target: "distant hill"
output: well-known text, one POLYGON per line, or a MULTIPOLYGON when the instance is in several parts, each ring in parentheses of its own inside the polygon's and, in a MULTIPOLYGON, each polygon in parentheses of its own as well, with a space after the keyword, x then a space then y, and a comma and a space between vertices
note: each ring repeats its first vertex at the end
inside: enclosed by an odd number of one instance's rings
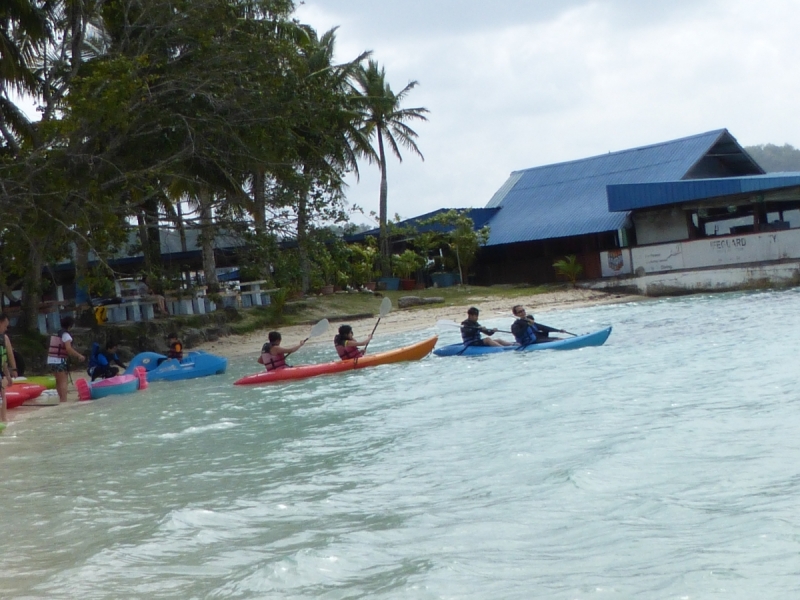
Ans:
POLYGON ((795 171, 800 171, 800 150, 788 144, 782 146, 778 146, 773 144, 766 144, 762 145, 748 146, 744 148, 757 163, 763 167, 765 171, 770 172, 795 171))

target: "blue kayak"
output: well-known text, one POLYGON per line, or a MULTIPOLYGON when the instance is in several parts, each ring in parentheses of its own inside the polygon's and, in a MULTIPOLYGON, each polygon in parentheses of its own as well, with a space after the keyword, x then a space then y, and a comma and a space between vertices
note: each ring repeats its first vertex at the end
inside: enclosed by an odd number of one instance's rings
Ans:
POLYGON ((147 381, 175 381, 221 374, 225 373, 227 366, 227 358, 199 351, 192 351, 185 354, 181 361, 174 359, 167 359, 165 355, 153 352, 138 353, 132 360, 124 373, 132 373, 135 367, 140 366, 147 370, 147 381))
POLYGON ((454 344, 435 349, 433 353, 438 356, 468 356, 509 352, 524 352, 536 350, 570 350, 584 347, 604 345, 612 330, 612 326, 598 331, 579 336, 523 346, 503 346, 499 347, 489 346, 464 346, 464 344, 454 344))

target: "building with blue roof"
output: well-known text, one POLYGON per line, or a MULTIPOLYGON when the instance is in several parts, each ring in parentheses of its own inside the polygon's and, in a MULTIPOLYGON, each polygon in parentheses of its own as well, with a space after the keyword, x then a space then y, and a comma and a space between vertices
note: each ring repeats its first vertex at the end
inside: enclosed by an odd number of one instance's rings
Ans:
POLYGON ((637 229, 633 216, 636 211, 646 207, 634 204, 625 210, 620 203, 610 207, 607 190, 617 185, 618 194, 638 197, 636 190, 620 191, 626 185, 652 185, 651 193, 665 182, 693 182, 710 179, 721 181, 731 178, 764 175, 764 171, 747 153, 725 128, 688 137, 568 162, 547 165, 513 172, 485 207, 499 209, 488 222, 491 232, 489 240, 479 259, 477 278, 480 283, 548 282, 556 280, 552 262, 569 254, 577 255, 589 279, 602 276, 600 253, 636 244, 637 229))

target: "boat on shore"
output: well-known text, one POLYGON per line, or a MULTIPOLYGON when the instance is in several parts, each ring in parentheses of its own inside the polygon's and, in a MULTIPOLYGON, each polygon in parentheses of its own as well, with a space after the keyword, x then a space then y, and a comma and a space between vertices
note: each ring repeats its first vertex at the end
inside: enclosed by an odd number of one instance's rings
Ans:
POLYGON ((341 360, 320 364, 285 367, 270 371, 264 371, 243 377, 236 381, 234 385, 245 385, 264 384, 292 380, 296 380, 328 374, 338 373, 375 366, 406 361, 420 360, 429 354, 433 349, 439 337, 435 336, 417 343, 389 351, 365 355, 357 359, 341 360))
POLYGON ((137 354, 130 362, 124 373, 128 375, 132 374, 137 367, 141 367, 147 371, 147 382, 160 381, 176 381, 220 374, 224 374, 227 368, 228 359, 223 357, 201 351, 193 351, 185 354, 183 360, 169 359, 164 355, 153 352, 145 352, 137 354))
POLYGON ((125 374, 92 382, 82 378, 75 381, 75 386, 78 392, 79 400, 84 401, 97 399, 113 395, 127 394, 148 388, 147 373, 143 367, 136 367, 133 374, 125 374))
POLYGON ((549 342, 543 342, 521 346, 517 345, 511 346, 467 346, 463 344, 452 344, 433 350, 434 355, 443 357, 454 356, 469 356, 510 352, 526 352, 540 350, 569 350, 586 347, 603 345, 611 334, 612 326, 590 333, 569 338, 560 339, 549 342))
POLYGON ((5 390, 6 400, 6 405, 7 409, 13 409, 19 407, 28 401, 39 397, 47 388, 42 385, 32 383, 16 381, 5 390))

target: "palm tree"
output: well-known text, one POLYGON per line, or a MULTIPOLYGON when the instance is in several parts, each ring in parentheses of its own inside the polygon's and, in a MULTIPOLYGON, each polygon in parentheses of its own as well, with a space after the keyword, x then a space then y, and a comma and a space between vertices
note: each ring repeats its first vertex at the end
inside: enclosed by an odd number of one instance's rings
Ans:
POLYGON ((35 95, 40 95, 40 83, 34 72, 36 58, 42 50, 43 44, 49 34, 47 19, 47 13, 31 0, 7 0, 0 5, 0 135, 14 154, 19 151, 18 136, 28 136, 32 134, 31 126, 27 118, 11 99, 9 93, 13 91, 35 95))
POLYGON ((357 155, 369 156, 373 152, 368 139, 362 135, 359 126, 359 113, 352 111, 349 105, 351 88, 350 81, 356 74, 369 53, 365 52, 347 63, 337 64, 333 62, 337 28, 333 28, 318 38, 316 31, 309 27, 306 38, 299 48, 305 80, 310 86, 308 102, 311 108, 308 122, 299 122, 294 128, 294 133, 298 141, 297 152, 302 177, 297 199, 297 237, 301 271, 301 285, 303 293, 308 291, 310 279, 310 262, 308 249, 310 222, 312 217, 309 196, 311 188, 320 181, 334 192, 340 190, 344 184, 343 179, 344 172, 352 172, 358 177, 357 155))
POLYGON ((366 155, 372 163, 376 154, 381 173, 379 218, 380 222, 380 236, 381 267, 384 277, 391 274, 389 245, 387 223, 388 209, 387 200, 388 192, 386 155, 384 143, 386 141, 396 157, 402 162, 400 146, 406 147, 425 160, 416 143, 417 133, 407 125, 409 121, 418 120, 427 121, 425 114, 429 112, 426 108, 402 108, 402 104, 409 92, 418 85, 417 81, 410 81, 399 93, 395 94, 385 79, 385 70, 375 61, 370 59, 366 67, 362 66, 355 74, 355 81, 358 88, 362 125, 361 129, 363 136, 369 139, 376 138, 378 150, 366 155))

